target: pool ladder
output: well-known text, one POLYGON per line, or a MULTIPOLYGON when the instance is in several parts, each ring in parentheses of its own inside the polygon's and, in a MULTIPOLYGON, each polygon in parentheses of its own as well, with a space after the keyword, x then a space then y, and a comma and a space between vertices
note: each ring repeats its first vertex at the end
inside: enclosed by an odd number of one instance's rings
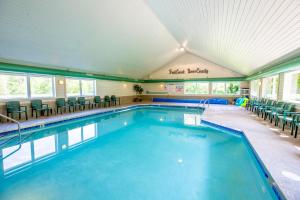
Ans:
POLYGON ((205 99, 202 104, 202 106, 204 109, 206 104, 209 109, 209 102, 210 98, 206 99, 205 99))
MULTIPOLYGON (((0 117, 13 122, 17 124, 18 130, 17 128, 18 134, 19 143, 18 141, 19 145, 21 142, 21 126, 20 122, 10 117, 8 117, 2 114, 0 114, 0 117)), ((0 143, 0 147, 7 143, 8 142, 13 138, 15 137, 13 137, 9 139, 2 143, 0 143)))

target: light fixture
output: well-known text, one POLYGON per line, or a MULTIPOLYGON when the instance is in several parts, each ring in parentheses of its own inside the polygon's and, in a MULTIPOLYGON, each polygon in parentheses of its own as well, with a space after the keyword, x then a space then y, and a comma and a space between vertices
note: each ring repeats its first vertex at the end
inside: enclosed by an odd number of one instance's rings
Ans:
POLYGON ((63 80, 59 80, 58 82, 61 86, 62 84, 63 86, 64 82, 63 80))
POLYGON ((123 88, 124 86, 126 89, 127 85, 128 84, 123 84, 123 88))
POLYGON ((165 86, 162 84, 160 84, 160 87, 163 88, 165 86))
POLYGON ((185 51, 185 48, 184 47, 180 47, 179 49, 181 52, 185 51))

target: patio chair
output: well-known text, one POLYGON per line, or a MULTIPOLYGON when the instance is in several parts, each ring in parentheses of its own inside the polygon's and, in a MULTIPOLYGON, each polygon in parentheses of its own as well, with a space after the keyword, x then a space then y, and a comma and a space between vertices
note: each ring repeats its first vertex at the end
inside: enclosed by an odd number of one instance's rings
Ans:
POLYGON ((57 98, 56 101, 56 110, 57 114, 60 108, 61 114, 63 114, 63 111, 66 112, 68 107, 70 113, 70 108, 68 104, 66 102, 64 98, 57 98))
POLYGON ((32 108, 31 113, 33 118, 34 111, 37 119, 38 117, 38 113, 39 111, 40 115, 47 113, 47 116, 49 116, 49 113, 50 111, 52 115, 52 109, 48 104, 44 104, 43 105, 42 100, 38 99, 34 100, 31 100, 31 110, 32 108))
POLYGON ((7 111, 7 116, 11 115, 12 118, 14 118, 15 114, 18 114, 19 115, 19 119, 21 119, 21 114, 24 113, 25 115, 26 120, 28 120, 27 109, 27 107, 25 106, 21 106, 19 101, 10 101, 6 103, 7 111))
POLYGON ((92 105, 90 101, 91 100, 86 100, 85 97, 78 97, 78 102, 80 110, 84 109, 84 111, 87 105, 90 110, 92 105))
POLYGON ((71 110, 71 107, 74 113, 80 105, 77 101, 76 98, 77 97, 68 97, 68 100, 69 110, 71 110))

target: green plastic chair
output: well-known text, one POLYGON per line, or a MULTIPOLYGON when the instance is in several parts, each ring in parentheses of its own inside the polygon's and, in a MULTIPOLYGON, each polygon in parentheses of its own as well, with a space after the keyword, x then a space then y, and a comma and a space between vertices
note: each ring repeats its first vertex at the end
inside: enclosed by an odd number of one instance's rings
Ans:
POLYGON ((284 102, 280 101, 276 102, 275 101, 274 105, 270 106, 266 106, 263 110, 264 119, 265 121, 268 117, 271 122, 272 113, 278 109, 283 109, 285 104, 284 102))
POLYGON ((257 109, 266 102, 266 99, 262 98, 262 99, 255 101, 251 110, 252 112, 256 112, 257 109))
POLYGON ((266 102, 259 105, 256 110, 257 115, 258 117, 261 113, 262 117, 264 117, 263 115, 264 109, 267 109, 265 108, 270 107, 274 105, 275 101, 273 100, 267 100, 266 102))
POLYGON ((63 109, 65 113, 68 107, 70 113, 70 108, 68 104, 66 102, 64 98, 57 98, 56 101, 56 110, 57 114, 60 108, 61 114, 63 114, 63 109))
POLYGON ((21 106, 19 101, 10 101, 6 103, 7 111, 7 116, 11 115, 12 118, 16 117, 15 116, 15 114, 18 114, 19 115, 19 119, 21 119, 21 114, 24 113, 25 115, 26 120, 28 120, 27 109, 27 107, 25 106, 21 106))
POLYGON ((294 113, 293 122, 292 128, 291 135, 293 135, 293 131, 295 128, 295 130, 294 138, 297 138, 298 131, 300 124, 300 113, 296 113, 295 115, 294 113))
POLYGON ((256 98, 252 98, 251 100, 250 98, 245 107, 247 110, 252 110, 252 108, 257 100, 256 98))
POLYGON ((85 99, 85 97, 78 97, 78 103, 80 110, 87 108, 86 107, 87 105, 89 109, 91 109, 91 105, 92 105, 90 101, 85 99))
POLYGON ((294 115, 298 113, 293 111, 295 111, 295 104, 292 104, 288 103, 284 110, 280 113, 277 114, 276 117, 275 125, 278 125, 278 127, 281 123, 282 127, 283 132, 284 131, 285 125, 289 122, 291 127, 294 119, 294 115))
POLYGON ((69 109, 70 111, 72 107, 73 113, 77 108, 78 107, 81 105, 77 102, 76 97, 68 97, 68 101, 69 109))
POLYGON ((111 104, 112 106, 116 106, 117 104, 117 97, 115 95, 111 95, 111 104))
POLYGON ((100 96, 94 96, 94 102, 95 106, 101 107, 101 106, 103 102, 100 96))
POLYGON ((45 114, 45 112, 47 112, 47 116, 49 116, 49 113, 50 111, 52 115, 52 108, 47 105, 49 104, 44 104, 43 105, 42 100, 38 99, 34 100, 31 100, 31 107, 32 111, 31 113, 33 118, 33 115, 35 110, 36 118, 38 118, 38 112, 39 112, 41 116, 42 113, 45 114))
POLYGON ((111 101, 110 97, 106 95, 104 98, 104 107, 110 106, 111 105, 111 101))

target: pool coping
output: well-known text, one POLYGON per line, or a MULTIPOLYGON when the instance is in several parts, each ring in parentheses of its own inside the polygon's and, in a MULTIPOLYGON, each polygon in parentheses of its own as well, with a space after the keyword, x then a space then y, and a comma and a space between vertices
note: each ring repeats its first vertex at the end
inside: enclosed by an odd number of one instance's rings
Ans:
MULTIPOLYGON (((26 126, 20 130, 27 132, 36 129, 43 127, 51 126, 65 122, 78 120, 83 118, 106 114, 122 112, 133 109, 147 107, 165 107, 182 108, 201 109, 205 112, 205 107, 200 106, 184 105, 177 105, 159 104, 143 104, 131 105, 119 107, 115 107, 104 110, 103 109, 95 110, 97 112, 84 112, 80 115, 78 112, 79 115, 62 115, 66 119, 58 118, 50 118, 46 119, 45 123, 40 123, 33 125, 26 126)), ((284 194, 272 176, 249 140, 246 135, 243 131, 238 129, 232 128, 213 122, 207 120, 201 119, 201 124, 202 124, 224 131, 228 131, 232 133, 243 137, 250 148, 251 152, 253 155, 260 168, 264 174, 264 176, 269 184, 278 200, 287 200, 284 194)), ((17 132, 17 127, 13 130, 0 132, 0 137, 6 136, 10 135, 10 137, 16 136, 17 132)), ((21 124, 22 126, 22 121, 21 124)))

